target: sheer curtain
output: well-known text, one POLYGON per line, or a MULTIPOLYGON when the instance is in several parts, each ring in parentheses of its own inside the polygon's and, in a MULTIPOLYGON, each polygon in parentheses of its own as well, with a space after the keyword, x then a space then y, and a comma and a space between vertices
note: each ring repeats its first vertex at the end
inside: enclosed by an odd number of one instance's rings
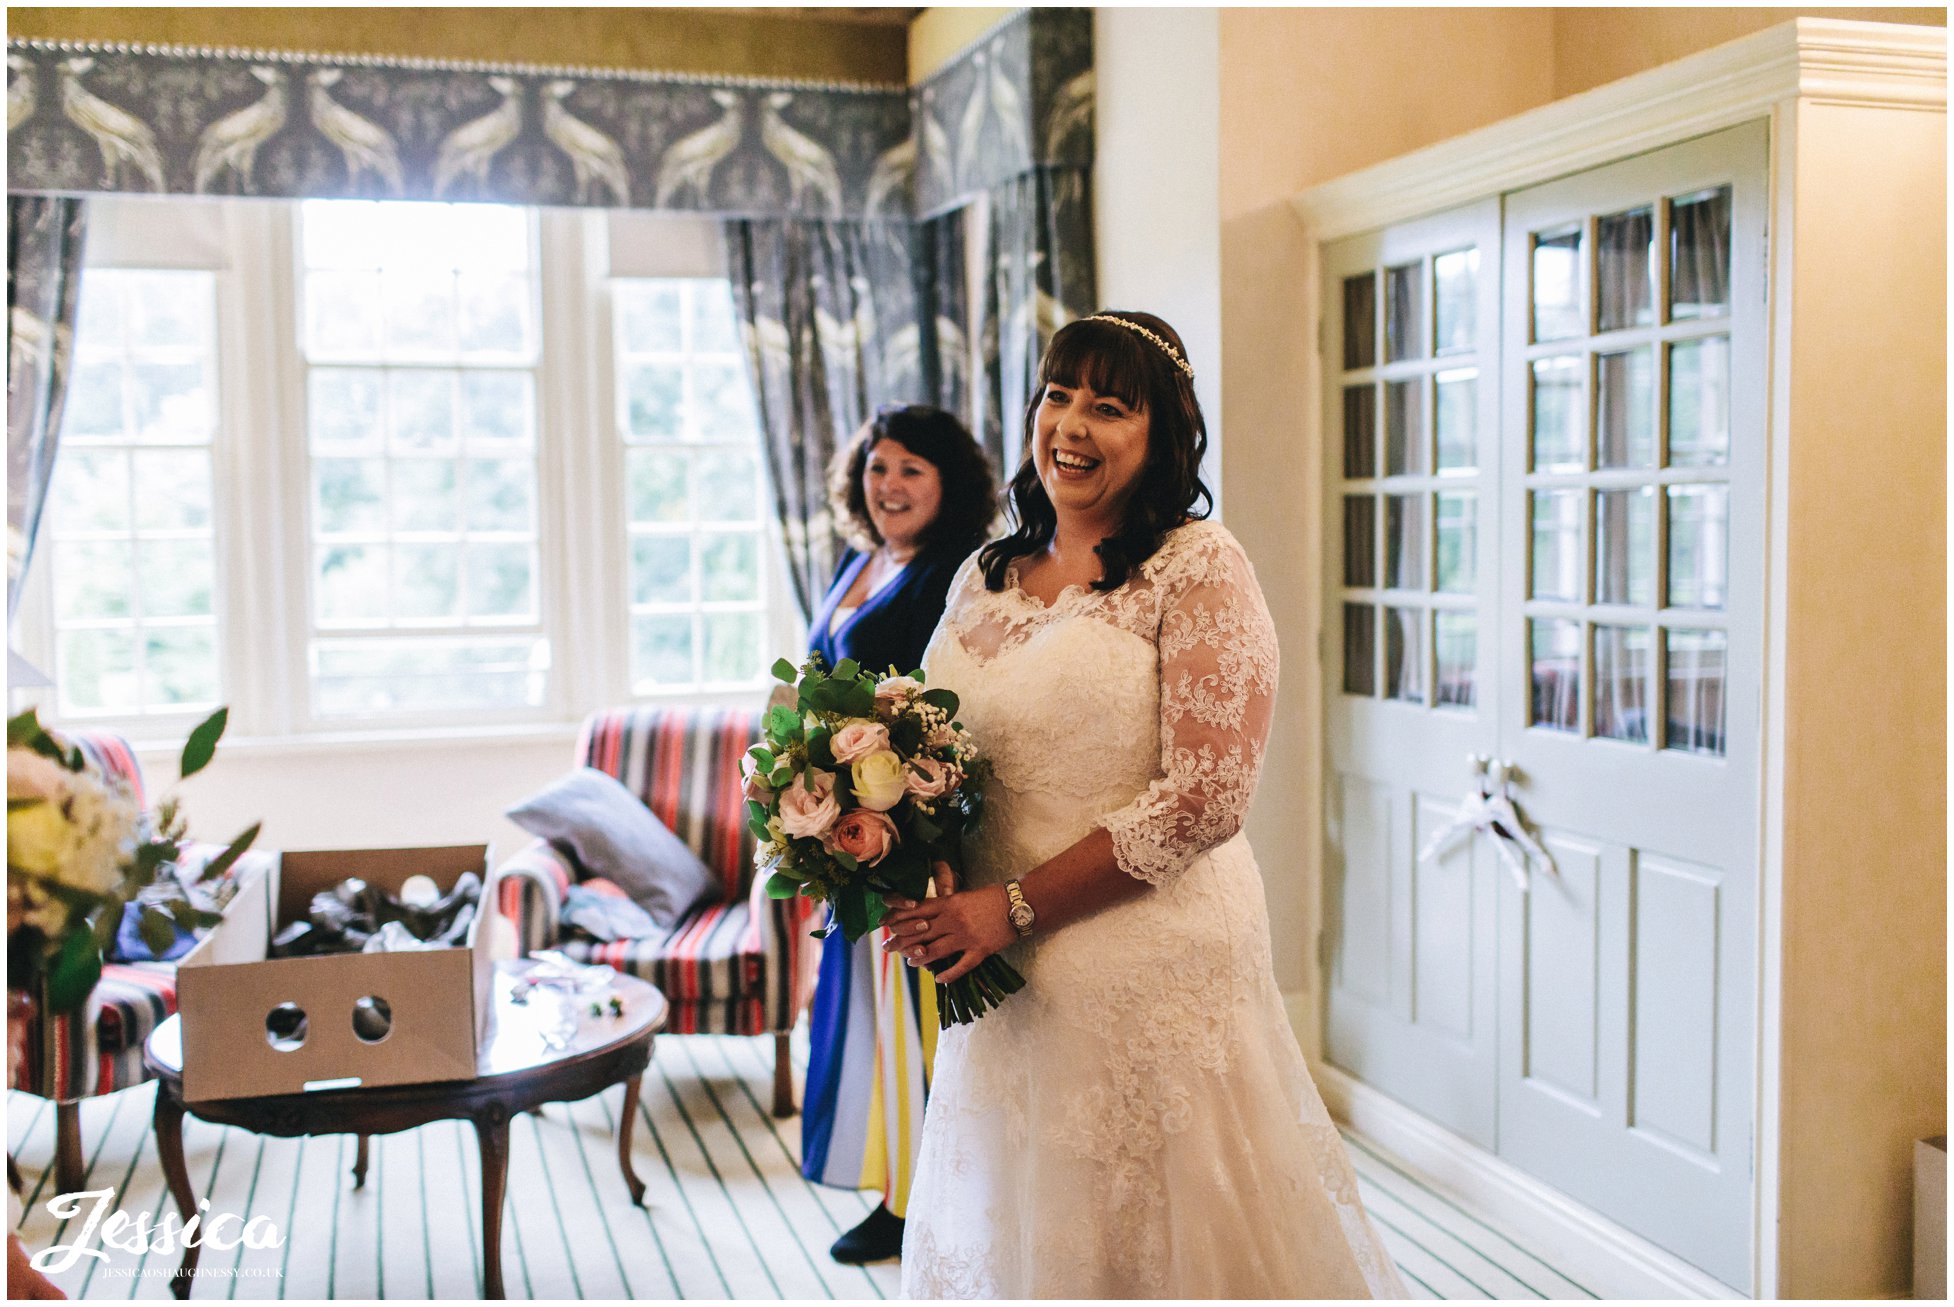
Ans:
POLYGON ((19 581, 30 561, 55 461, 74 342, 86 224, 84 200, 62 196, 12 195, 8 196, 9 286, 8 369, 8 613, 10 624, 19 600, 19 581))

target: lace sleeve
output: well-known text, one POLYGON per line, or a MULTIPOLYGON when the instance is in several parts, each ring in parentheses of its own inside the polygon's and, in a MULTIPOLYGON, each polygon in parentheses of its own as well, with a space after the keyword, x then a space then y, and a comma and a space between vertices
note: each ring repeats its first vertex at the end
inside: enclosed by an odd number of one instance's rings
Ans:
POLYGON ((1135 801, 1104 819, 1122 871, 1158 885, 1175 879, 1199 855, 1237 834, 1253 796, 1273 715, 1278 659, 1273 624, 1245 553, 1227 532, 1209 527, 1164 571, 1159 633, 1161 773, 1135 801))

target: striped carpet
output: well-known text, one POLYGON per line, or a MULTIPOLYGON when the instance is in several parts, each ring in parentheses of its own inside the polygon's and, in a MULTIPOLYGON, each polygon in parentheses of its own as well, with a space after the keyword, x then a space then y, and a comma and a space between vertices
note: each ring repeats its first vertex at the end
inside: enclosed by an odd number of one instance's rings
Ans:
MULTIPOLYGON (((877 1197, 813 1186, 797 1173, 799 1118, 777 1123, 766 1111, 771 1085, 771 1040, 671 1035, 660 1039, 645 1084, 634 1145, 637 1171, 648 1187, 644 1209, 629 1205, 613 1144, 620 1089, 513 1124, 503 1256, 504 1283, 511 1298, 897 1298, 899 1268, 893 1263, 858 1269, 837 1266, 825 1253, 830 1242, 872 1208, 877 1197)), ((375 1139, 367 1185, 351 1188, 352 1138, 272 1139, 189 1119, 184 1128, 192 1184, 213 1211, 269 1218, 285 1238, 282 1248, 205 1250, 196 1298, 476 1298, 480 1293, 478 1166, 472 1129, 452 1121, 375 1139)), ((1415 1295, 1442 1298, 1593 1298, 1594 1294, 1358 1138, 1348 1137, 1365 1201, 1415 1295)), ((170 1210, 149 1124, 153 1090, 146 1086, 82 1104, 90 1188, 115 1187, 115 1206, 133 1214, 170 1210)), ((83 1219, 61 1220, 47 1211, 55 1111, 39 1098, 9 1095, 7 1139, 27 1185, 28 1210, 19 1230, 31 1250, 79 1240, 83 1219)), ((52 1278, 74 1298, 164 1298, 177 1256, 108 1248, 106 1260, 84 1258, 52 1278)))

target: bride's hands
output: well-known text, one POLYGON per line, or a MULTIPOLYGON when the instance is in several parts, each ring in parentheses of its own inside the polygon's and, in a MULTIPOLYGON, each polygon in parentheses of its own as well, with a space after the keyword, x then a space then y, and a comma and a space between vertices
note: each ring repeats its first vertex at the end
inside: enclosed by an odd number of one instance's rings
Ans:
POLYGON ((935 878, 940 896, 919 902, 897 898, 886 899, 890 911, 882 922, 890 936, 881 944, 885 951, 898 952, 909 966, 923 965, 962 953, 957 963, 936 977, 938 983, 952 983, 1019 938, 1008 917, 1009 901, 1002 887, 990 886, 956 892, 954 874, 945 862, 935 863, 935 878))

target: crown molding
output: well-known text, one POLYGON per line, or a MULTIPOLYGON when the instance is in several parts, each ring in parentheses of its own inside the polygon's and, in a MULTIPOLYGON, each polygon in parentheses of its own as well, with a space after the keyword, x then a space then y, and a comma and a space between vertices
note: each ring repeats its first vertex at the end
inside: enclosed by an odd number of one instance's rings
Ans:
POLYGON ((1802 18, 1553 103, 1305 190, 1289 202, 1315 240, 1333 239, 1567 175, 1623 157, 1763 117, 1789 102, 1946 112, 1946 38, 1945 29, 1847 20, 1802 18))

